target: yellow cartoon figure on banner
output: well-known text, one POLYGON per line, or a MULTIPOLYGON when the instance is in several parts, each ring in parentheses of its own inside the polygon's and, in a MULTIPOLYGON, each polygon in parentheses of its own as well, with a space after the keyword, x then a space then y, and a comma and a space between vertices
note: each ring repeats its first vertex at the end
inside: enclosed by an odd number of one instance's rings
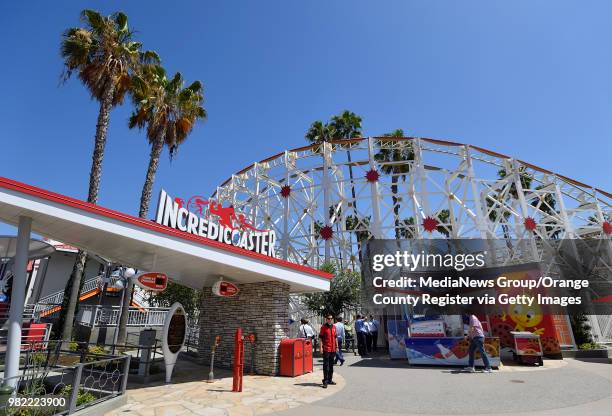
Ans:
MULTIPOLYGON (((538 335, 543 335, 546 329, 536 327, 543 321, 543 316, 539 305, 535 304, 531 306, 527 305, 512 305, 509 309, 509 318, 516 324, 514 328, 515 331, 528 331, 538 335)), ((502 316, 502 320, 506 321, 506 315, 505 312, 502 316)))

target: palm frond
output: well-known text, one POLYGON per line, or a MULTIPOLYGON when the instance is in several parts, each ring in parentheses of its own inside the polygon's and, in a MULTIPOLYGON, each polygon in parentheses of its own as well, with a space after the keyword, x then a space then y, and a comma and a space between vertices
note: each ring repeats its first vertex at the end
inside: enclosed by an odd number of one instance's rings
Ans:
POLYGON ((122 12, 117 12, 112 15, 112 17, 116 24, 119 31, 122 32, 127 32, 128 30, 128 19, 127 15, 122 12))
POLYGON ((90 9, 86 9, 81 12, 81 17, 83 21, 91 27, 91 29, 97 33, 102 33, 105 28, 105 20, 103 16, 98 12, 90 9))

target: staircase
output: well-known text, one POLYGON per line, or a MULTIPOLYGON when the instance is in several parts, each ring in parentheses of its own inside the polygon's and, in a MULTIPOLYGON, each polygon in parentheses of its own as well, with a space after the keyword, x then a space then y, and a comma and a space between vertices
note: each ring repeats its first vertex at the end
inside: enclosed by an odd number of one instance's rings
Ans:
MULTIPOLYGON (((50 317, 60 311, 64 296, 63 290, 51 294, 40 299, 34 307, 34 315, 40 317, 50 317)), ((97 295, 102 291, 102 275, 98 275, 85 281, 80 292, 79 300, 82 301, 97 295)), ((141 307, 141 305, 148 305, 144 296, 144 291, 140 290, 135 290, 131 305, 135 307, 141 307)), ((118 278, 112 277, 106 289, 106 293, 117 293, 123 289, 118 288, 116 284, 118 278)))

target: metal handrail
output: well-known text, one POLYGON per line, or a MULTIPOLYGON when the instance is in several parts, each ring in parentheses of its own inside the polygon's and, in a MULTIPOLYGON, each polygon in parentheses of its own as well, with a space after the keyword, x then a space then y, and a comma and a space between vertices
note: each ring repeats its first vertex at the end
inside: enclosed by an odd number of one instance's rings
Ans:
MULTIPOLYGON (((128 315, 127 326, 149 327, 156 326, 163 326, 163 324, 169 308, 149 307, 144 308, 130 307, 128 311, 128 315)), ((121 310, 121 306, 113 306, 87 305, 80 307, 85 311, 93 311, 95 314, 94 325, 98 326, 102 324, 106 326, 115 326, 118 324, 121 310)), ((86 320, 85 324, 89 325, 91 320, 86 320)))
MULTIPOLYGON (((47 305, 57 305, 63 303, 64 294, 64 290, 61 290, 54 293, 48 295, 40 299, 36 304, 37 306, 40 305, 44 306, 47 305)), ((81 294, 89 292, 99 287, 102 276, 101 274, 90 279, 85 281, 81 290, 81 294)), ((42 307, 35 309, 38 311, 45 309, 42 307)))

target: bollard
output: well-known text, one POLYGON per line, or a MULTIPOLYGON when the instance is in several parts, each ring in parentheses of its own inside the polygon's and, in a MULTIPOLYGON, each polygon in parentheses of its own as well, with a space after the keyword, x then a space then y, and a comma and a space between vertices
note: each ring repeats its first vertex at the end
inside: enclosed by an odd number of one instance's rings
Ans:
POLYGON ((250 334, 243 337, 241 328, 237 328, 235 336, 234 363, 233 368, 233 385, 232 392, 241 392, 242 390, 243 371, 244 365, 244 343, 246 342, 255 343, 255 334, 250 334))
POLYGON ((221 337, 216 335, 215 340, 211 352, 211 356, 210 369, 207 382, 211 383, 214 382, 214 370, 213 372, 214 366, 214 357, 216 348, 220 345, 221 337))
POLYGON ((255 339, 255 334, 250 334, 247 340, 247 341, 251 343, 251 350, 250 367, 250 371, 249 375, 255 375, 254 368, 255 351, 254 344, 256 337, 255 339))
POLYGON ((234 361, 233 370, 233 385, 232 392, 242 392, 242 380, 243 372, 242 374, 243 356, 243 346, 242 333, 241 328, 237 328, 235 335, 234 361))

